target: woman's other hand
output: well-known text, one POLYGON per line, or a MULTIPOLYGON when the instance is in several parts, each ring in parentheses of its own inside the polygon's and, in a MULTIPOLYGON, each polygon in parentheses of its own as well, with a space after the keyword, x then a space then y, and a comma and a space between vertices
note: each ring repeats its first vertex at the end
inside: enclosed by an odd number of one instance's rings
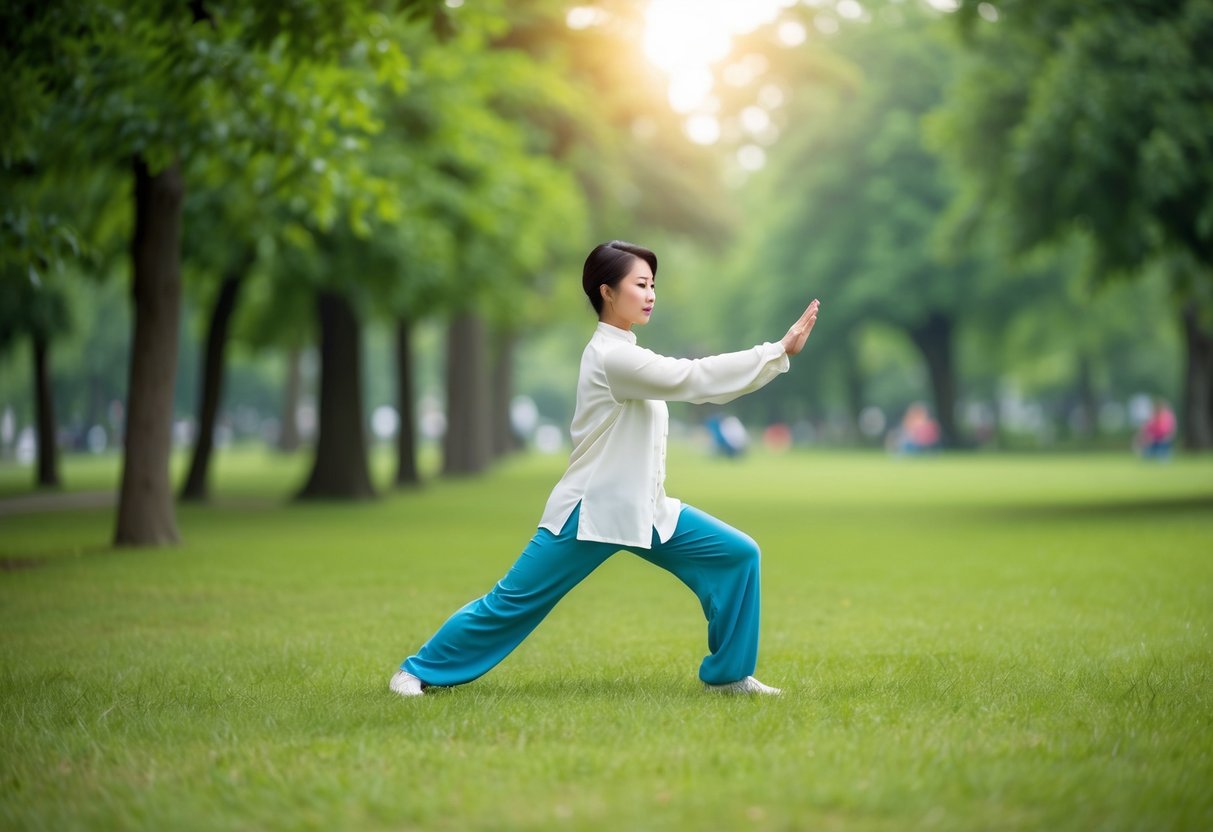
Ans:
POLYGON ((797 355, 802 349, 816 321, 819 307, 819 300, 813 299, 797 322, 791 327, 783 338, 782 343, 788 356, 797 355))

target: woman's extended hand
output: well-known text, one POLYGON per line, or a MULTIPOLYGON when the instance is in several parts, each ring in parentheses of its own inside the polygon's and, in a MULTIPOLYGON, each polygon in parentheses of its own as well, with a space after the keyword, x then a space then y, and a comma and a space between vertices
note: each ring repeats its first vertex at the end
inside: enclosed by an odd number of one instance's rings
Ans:
POLYGON ((798 321, 791 327, 783 338, 782 343, 788 356, 794 356, 801 351, 815 323, 820 302, 815 298, 808 306, 798 321))

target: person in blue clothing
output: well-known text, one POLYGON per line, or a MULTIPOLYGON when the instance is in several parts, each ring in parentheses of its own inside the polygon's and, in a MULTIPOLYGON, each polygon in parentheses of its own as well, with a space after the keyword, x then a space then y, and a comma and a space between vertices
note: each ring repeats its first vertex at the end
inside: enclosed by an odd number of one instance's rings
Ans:
POLYGON ((427 687, 455 686, 473 681, 497 665, 538 625, 562 597, 616 551, 627 550, 674 574, 697 595, 707 621, 708 654, 700 664, 699 677, 710 692, 778 695, 779 690, 755 680, 760 620, 760 551, 754 539, 718 519, 666 495, 664 488, 668 423, 667 401, 725 403, 762 387, 789 368, 789 358, 801 352, 818 316, 819 302, 814 299, 780 341, 763 343, 746 350, 691 360, 665 357, 638 346, 633 327, 648 324, 656 302, 657 255, 641 246, 615 241, 595 247, 584 264, 582 285, 599 321, 582 355, 571 434, 574 445, 567 470, 552 491, 535 534, 507 574, 487 593, 454 613, 389 680, 390 690, 402 696, 421 696, 427 687))

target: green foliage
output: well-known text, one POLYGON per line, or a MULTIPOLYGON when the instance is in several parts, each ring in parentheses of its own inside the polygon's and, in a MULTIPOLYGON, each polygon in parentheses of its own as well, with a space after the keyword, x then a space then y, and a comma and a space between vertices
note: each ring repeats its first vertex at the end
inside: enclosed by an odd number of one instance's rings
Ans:
POLYGON ((0 354, 10 350, 18 338, 27 335, 49 340, 66 331, 70 325, 66 292, 66 274, 84 255, 84 246, 75 228, 58 211, 38 211, 33 205, 46 189, 8 177, 0 177, 8 186, 0 212, 0 354))
MULTIPOLYGON (((162 0, 116 3, 99 0, 66 2, 31 4, 6 56, 12 69, 9 85, 33 84, 35 92, 9 100, 26 103, 18 118, 6 123, 15 135, 6 137, 5 146, 14 149, 5 166, 20 162, 58 166, 65 160, 123 159, 142 154, 156 170, 175 157, 190 158, 254 146, 263 150, 286 149, 332 130, 332 125, 370 127, 372 120, 367 101, 351 78, 337 71, 343 61, 365 67, 383 82, 398 83, 406 62, 387 30, 391 20, 386 13, 354 3, 328 4, 297 2, 267 6, 237 2, 174 3, 162 0), (298 132, 282 129, 285 115, 298 132)), ((434 4, 428 1, 392 4, 412 8, 434 4)))
MULTIPOLYGON (((423 12, 441 5, 427 0, 369 8, 357 3, 327 4, 168 3, 157 0, 118 4, 94 0, 7 6, 4 12, 29 18, 5 30, 10 39, 4 57, 6 102, 14 118, 4 120, 4 179, 23 193, 9 192, 18 207, 5 210, 5 270, 36 271, 42 263, 63 259, 46 229, 66 229, 54 204, 73 201, 81 176, 109 181, 136 156, 146 159, 154 171, 175 159, 184 159, 190 199, 185 247, 196 275, 223 272, 282 227, 284 213, 331 228, 341 210, 356 227, 366 227, 368 211, 389 217, 398 212, 390 186, 363 167, 368 135, 381 128, 372 91, 377 84, 401 92, 409 65, 397 37, 400 27, 419 27, 398 11, 423 12)), ((73 249, 88 248, 106 258, 124 250, 108 233, 89 236, 80 244, 68 233, 73 249)), ((114 224, 91 221, 89 231, 108 231, 114 224)))
POLYGON ((640 47, 643 36, 643 5, 625 0, 597 4, 601 21, 580 30, 566 26, 568 4, 551 0, 530 0, 510 6, 511 30, 501 38, 503 44, 534 56, 541 71, 566 81, 560 108, 526 108, 527 119, 544 126, 551 137, 551 149, 574 173, 593 210, 591 217, 593 242, 619 238, 644 242, 664 233, 695 239, 702 245, 722 246, 740 220, 723 188, 722 165, 718 153, 690 142, 665 97, 665 78, 645 58, 640 47))
POLYGON ((0 278, 0 352, 9 349, 19 335, 29 334, 42 339, 47 339, 67 329, 69 325, 66 300, 62 292, 25 277, 11 278, 0 278))
POLYGON ((1213 92, 1213 7, 1204 1, 1123 3, 1014 0, 998 4, 998 22, 969 21, 970 56, 937 126, 939 141, 967 172, 967 190, 958 212, 979 218, 991 214, 1006 227, 1014 247, 1022 249, 1057 240, 1078 229, 1092 237, 1101 271, 1138 268, 1167 251, 1186 252, 1207 271, 1213 264, 1213 92))
POLYGON ((53 340, 70 327, 68 294, 81 268, 100 268, 104 263, 104 246, 111 238, 111 183, 103 176, 80 176, 72 183, 27 177, 16 171, 0 170, 0 185, 4 188, 0 211, 0 352, 10 349, 18 336, 32 335, 53 340))
POLYGON ((965 95, 979 93, 996 102, 1013 101, 1037 56, 1012 52, 1013 30, 989 26, 992 57, 974 61, 955 42, 953 21, 903 8, 879 9, 870 21, 848 24, 813 49, 830 56, 788 64, 784 86, 795 91, 783 117, 783 137, 750 190, 751 232, 737 252, 732 306, 721 324, 735 330, 780 333, 807 296, 821 296, 824 310, 809 351, 813 367, 789 390, 767 389, 758 395, 787 414, 803 413, 803 401, 871 403, 896 412, 911 399, 926 397, 925 374, 894 354, 911 348, 911 341, 891 334, 889 327, 909 332, 935 314, 955 322, 962 399, 995 401, 1009 389, 1066 401, 1074 397, 1083 372, 1090 371, 1096 400, 1160 386, 1174 396, 1179 379, 1169 366, 1176 358, 1168 305, 1148 290, 1131 306, 1122 297, 1091 300, 1090 285, 1101 277, 1090 257, 1091 236, 1039 248, 1032 256, 1009 258, 1008 210, 978 193, 969 165, 1000 163, 1007 127, 996 120, 1006 107, 970 107, 965 95), (940 107, 954 108, 980 126, 959 146, 941 142, 940 107), (977 203, 987 211, 984 223, 976 224, 964 208, 977 203), (984 84, 955 84, 956 74, 979 72, 984 84), (862 380, 862 401, 854 401, 856 378, 862 380), (1163 336, 1144 339, 1142 332, 1163 329, 1163 336), (1154 375, 1130 368, 1155 367, 1154 375))
MULTIPOLYGON (((739 87, 720 81, 722 142, 711 148, 691 144, 665 98, 664 78, 642 56, 643 6, 627 1, 601 3, 598 24, 571 30, 561 0, 447 4, 434 0, 357 4, 50 0, 10 3, 0 11, 0 183, 4 190, 0 340, 11 342, 46 318, 23 301, 31 287, 62 295, 80 331, 55 350, 56 388, 73 414, 95 409, 81 379, 110 378, 93 363, 121 364, 124 338, 97 338, 105 323, 87 320, 97 296, 78 281, 123 275, 131 237, 129 158, 140 153, 159 165, 180 157, 187 177, 183 249, 189 307, 205 315, 216 280, 253 253, 235 324, 236 338, 254 351, 311 340, 312 293, 318 285, 341 290, 370 318, 440 318, 461 305, 476 305, 501 328, 525 331, 565 324, 524 349, 523 384, 550 401, 571 391, 567 353, 582 346, 588 315, 575 278, 586 249, 603 238, 632 238, 662 254, 661 303, 646 343, 670 353, 704 354, 777 337, 812 294, 826 301, 810 354, 793 377, 738 405, 763 419, 822 415, 847 399, 848 377, 863 374, 873 402, 891 409, 926 393, 903 330, 933 311, 958 317, 963 389, 973 397, 994 399, 1005 382, 1059 400, 1076 385, 1078 356, 1089 356, 1099 395, 1116 396, 1147 389, 1174 396, 1175 345, 1158 279, 1213 311, 1213 289, 1201 260, 1208 243, 1208 128, 1207 3, 998 2, 996 24, 963 5, 972 51, 950 41, 950 21, 903 4, 878 5, 831 37, 813 21, 840 18, 830 6, 797 6, 782 13, 809 25, 806 46, 780 46, 775 25, 748 35, 731 61, 749 55, 769 67, 739 87), (725 189, 738 113, 768 87, 782 89, 786 105, 770 110, 782 138, 768 148, 769 168, 742 188, 725 189), (1165 250, 1151 260, 1151 285, 1110 299, 1087 297, 1115 260, 1165 250), (1065 226, 1104 256, 1104 265, 1070 254, 1065 226), (1048 243, 1032 257, 1011 261, 1002 251, 1034 241, 1048 243)), ((18 371, 4 381, 4 403, 25 407, 18 371)))
MULTIPOLYGON (((125 398, 130 337, 128 296, 111 281, 94 281, 71 272, 63 277, 63 283, 44 288, 42 301, 60 306, 55 312, 57 322, 64 325, 52 328, 46 333, 51 339, 51 380, 58 424, 72 433, 98 423, 111 430, 108 408, 111 402, 125 398)), ((21 316, 10 329, 17 340, 0 351, 0 412, 11 407, 18 427, 30 424, 34 416, 34 391, 27 343, 31 325, 40 319, 26 306, 14 307, 28 288, 0 291, 0 307, 7 316, 15 309, 21 316)), ((117 432, 110 434, 110 441, 117 440, 117 432)))
MULTIPOLYGON (((830 395, 823 374, 833 375, 836 390, 855 389, 856 380, 877 370, 863 365, 859 342, 864 328, 880 324, 913 333, 942 319, 950 326, 987 307, 993 295, 1013 278, 978 245, 963 250, 939 245, 934 230, 955 187, 942 163, 922 141, 921 119, 941 102, 955 55, 941 34, 942 23, 928 16, 907 13, 895 21, 880 19, 850 25, 818 49, 831 57, 792 66, 807 77, 788 77, 783 85, 793 91, 784 116, 784 139, 771 150, 769 167, 756 179, 750 197, 752 208, 750 239, 738 259, 744 279, 733 290, 744 321, 777 338, 812 296, 823 299, 822 315, 810 348, 812 370, 795 386, 763 393, 788 419, 804 415, 802 402, 830 395), (819 67, 842 62, 853 70, 822 76, 819 67)), ((852 411, 864 403, 847 393, 852 411)), ((907 402, 880 402, 898 409, 907 402)))
POLYGON ((933 227, 953 188, 937 159, 923 146, 919 119, 940 102, 951 65, 951 52, 941 40, 938 26, 920 20, 895 26, 878 23, 856 26, 838 36, 831 49, 858 68, 862 76, 855 90, 817 84, 806 88, 793 104, 789 122, 795 130, 775 152, 771 171, 765 176, 764 207, 772 222, 760 224, 765 273, 791 277, 776 291, 755 296, 787 315, 808 282, 825 298, 833 324, 825 329, 842 333, 861 320, 875 319, 901 326, 918 321, 931 311, 965 309, 980 290, 981 267, 968 257, 960 257, 932 246, 933 227))
POLYGON ((338 286, 378 314, 419 318, 471 303, 486 303, 506 319, 523 307, 518 293, 536 274, 583 244, 584 203, 573 179, 547 152, 546 134, 531 122, 509 117, 521 104, 554 107, 567 92, 554 77, 537 71, 532 59, 517 51, 486 48, 485 39, 505 23, 501 17, 469 9, 456 32, 439 42, 418 26, 397 32, 413 63, 406 77, 406 92, 384 91, 375 102, 383 127, 362 150, 368 176, 381 186, 376 190, 362 185, 340 197, 350 219, 348 226, 325 226, 302 217, 286 224, 281 244, 273 244, 273 268, 282 286, 275 296, 299 290, 301 284, 338 286), (509 90, 510 106, 498 100, 503 89, 509 90))
POLYGON ((65 262, 80 256, 81 248, 75 230, 55 215, 39 215, 23 205, 9 207, 0 221, 0 243, 5 251, 3 269, 6 279, 25 281, 36 287, 42 286, 45 278, 63 270, 65 262))
POLYGON ((259 454, 217 459, 218 506, 182 509, 186 544, 171 558, 149 551, 98 552, 108 522, 95 510, 5 518, 0 558, 30 566, 0 574, 3 669, 0 673, 0 817, 6 827, 477 829, 923 828, 1204 828, 1213 817, 1209 721, 1213 568, 1204 553, 1213 530, 1208 459, 1145 467, 1127 456, 954 458, 892 461, 870 454, 800 454, 728 464, 678 453, 671 468, 678 495, 752 533, 763 547, 763 639, 758 676, 786 688, 779 700, 718 699, 700 691, 693 674, 704 647, 703 615, 685 586, 629 554, 617 555, 575 590, 501 667, 469 686, 405 702, 386 691, 390 671, 458 606, 492 586, 525 541, 562 461, 532 458, 513 462, 481 480, 444 483, 373 505, 249 508, 290 490, 299 461, 259 454))
POLYGON ((1169 398, 1179 388, 1180 348, 1174 327, 1143 325, 1143 321, 1168 322, 1173 312, 1168 279, 1156 269, 1135 283, 1099 287, 1080 265, 1090 256, 1081 250, 1070 252, 1059 273, 1050 271, 1019 283, 1027 301, 1014 309, 1001 327, 983 329, 985 335, 998 341, 989 352, 1004 381, 1017 385, 1028 396, 1063 396, 1074 389, 1078 361, 1088 362, 1100 397, 1123 401, 1139 391, 1169 398))

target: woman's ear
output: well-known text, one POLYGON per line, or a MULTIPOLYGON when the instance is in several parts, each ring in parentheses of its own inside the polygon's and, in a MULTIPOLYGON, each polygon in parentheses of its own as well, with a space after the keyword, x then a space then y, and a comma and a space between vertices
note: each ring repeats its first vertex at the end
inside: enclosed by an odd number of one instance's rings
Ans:
POLYGON ((611 288, 606 284, 600 284, 600 293, 602 298, 605 303, 612 303, 611 293, 611 288))

